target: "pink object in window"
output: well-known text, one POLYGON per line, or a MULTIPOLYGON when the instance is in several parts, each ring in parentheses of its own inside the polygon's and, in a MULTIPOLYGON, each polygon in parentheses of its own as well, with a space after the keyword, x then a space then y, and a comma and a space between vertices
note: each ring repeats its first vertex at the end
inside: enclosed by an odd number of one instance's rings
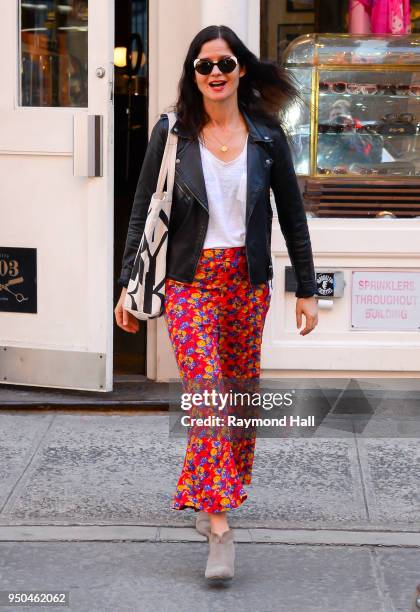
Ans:
POLYGON ((351 33, 368 33, 361 30, 362 26, 360 20, 361 9, 364 8, 367 15, 370 19, 370 28, 373 33, 382 34, 407 34, 411 32, 410 4, 410 0, 350 0, 350 16, 349 25, 351 33), (355 27, 360 31, 354 31, 352 24, 353 18, 355 21, 355 27))
POLYGON ((370 4, 370 0, 350 0, 349 7, 349 33, 354 34, 368 34, 371 32, 370 13, 370 4))

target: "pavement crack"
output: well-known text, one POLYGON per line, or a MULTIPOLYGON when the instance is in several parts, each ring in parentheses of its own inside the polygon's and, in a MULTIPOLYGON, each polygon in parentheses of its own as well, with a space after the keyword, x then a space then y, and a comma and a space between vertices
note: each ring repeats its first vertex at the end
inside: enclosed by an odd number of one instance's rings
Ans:
POLYGON ((57 416, 56 414, 53 414, 46 427, 44 431, 40 433, 38 441, 32 445, 32 451, 24 468, 20 475, 15 482, 5 500, 3 505, 0 510, 0 517, 6 515, 16 497, 29 477, 30 470, 41 446, 50 430, 57 416))
POLYGON ((397 612, 397 611, 393 604, 385 578, 380 561, 378 557, 378 551, 374 547, 370 547, 369 551, 372 562, 372 567, 375 583, 381 596, 383 605, 383 612, 397 612))
POLYGON ((363 501, 365 509, 367 521, 371 522, 369 507, 367 499, 367 488, 364 475, 362 460, 361 460, 359 444, 354 422, 352 421, 353 432, 354 436, 356 452, 357 461, 359 469, 360 478, 363 495, 363 501))

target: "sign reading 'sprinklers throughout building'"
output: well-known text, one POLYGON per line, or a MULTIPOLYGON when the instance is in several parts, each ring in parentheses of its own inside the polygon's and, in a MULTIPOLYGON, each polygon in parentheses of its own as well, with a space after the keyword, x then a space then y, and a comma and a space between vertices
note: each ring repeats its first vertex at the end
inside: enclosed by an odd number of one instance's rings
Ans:
POLYGON ((353 329, 420 330, 420 272, 402 271, 353 271, 352 276, 351 324, 353 329))

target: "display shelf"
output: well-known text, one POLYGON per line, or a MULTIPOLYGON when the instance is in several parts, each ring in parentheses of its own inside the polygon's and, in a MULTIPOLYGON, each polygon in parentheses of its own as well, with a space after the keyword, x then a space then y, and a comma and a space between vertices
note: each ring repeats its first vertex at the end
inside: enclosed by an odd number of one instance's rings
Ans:
MULTIPOLYGON (((405 179, 420 180, 420 66, 420 39, 419 35, 403 36, 365 36, 308 34, 294 40, 284 52, 284 65, 297 82, 306 105, 294 105, 289 113, 286 108, 285 130, 291 135, 292 150, 297 174, 323 183, 366 179, 374 184, 388 179, 397 184, 405 179)), ((420 211, 420 201, 410 206, 409 214, 402 202, 399 207, 394 206, 396 216, 411 216, 420 211)), ((393 197, 388 202, 379 199, 379 205, 392 210, 393 197)), ((368 216, 367 206, 358 208, 360 216, 368 216)))

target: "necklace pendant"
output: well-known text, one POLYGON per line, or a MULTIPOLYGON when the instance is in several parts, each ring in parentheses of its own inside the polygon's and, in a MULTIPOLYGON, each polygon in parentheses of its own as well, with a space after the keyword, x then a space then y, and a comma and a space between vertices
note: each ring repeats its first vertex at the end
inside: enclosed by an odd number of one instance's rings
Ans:
POLYGON ((225 145, 224 145, 220 147, 220 149, 223 153, 224 152, 228 151, 228 147, 225 145))

